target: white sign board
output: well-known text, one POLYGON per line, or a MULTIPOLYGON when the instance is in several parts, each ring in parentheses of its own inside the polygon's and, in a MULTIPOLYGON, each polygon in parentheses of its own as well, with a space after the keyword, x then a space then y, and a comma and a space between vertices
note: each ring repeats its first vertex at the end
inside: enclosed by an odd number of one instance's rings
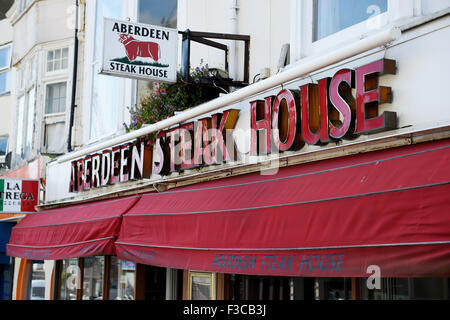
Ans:
POLYGON ((100 73, 123 77, 165 82, 176 82, 177 66, 178 30, 172 29, 162 27, 107 18, 104 18, 104 31, 102 61, 100 73))

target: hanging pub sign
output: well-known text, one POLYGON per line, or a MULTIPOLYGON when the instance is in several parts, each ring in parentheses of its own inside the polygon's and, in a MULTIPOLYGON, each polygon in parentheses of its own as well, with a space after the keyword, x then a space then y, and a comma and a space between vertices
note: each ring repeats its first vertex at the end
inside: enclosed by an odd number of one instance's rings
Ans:
POLYGON ((39 180, 33 180, 11 179, 0 179, 0 213, 32 213, 36 212, 35 207, 39 202, 39 180))
POLYGON ((177 61, 178 33, 176 29, 172 29, 151 25, 105 18, 104 23, 103 48, 101 68, 99 73, 123 77, 164 82, 176 82, 177 68, 177 61))
MULTIPOLYGON (((384 74, 396 74, 396 60, 381 59, 359 67, 354 70, 346 68, 338 70, 333 76, 321 79, 316 83, 307 83, 300 86, 281 90, 275 95, 258 97, 247 104, 250 112, 249 132, 245 133, 250 139, 250 156, 264 156, 274 152, 295 151, 301 150, 305 145, 319 145, 326 147, 327 143, 340 140, 351 140, 359 135, 381 132, 397 128, 397 113, 390 111, 379 112, 379 104, 392 102, 392 88, 379 85, 379 77, 384 74)), ((154 146, 147 145, 143 138, 93 154, 72 162, 69 192, 75 192, 131 180, 150 179, 152 174, 164 176, 175 172, 231 162, 245 159, 245 155, 238 152, 233 136, 240 109, 228 109, 221 112, 180 124, 158 132, 154 146), (153 160, 153 148, 158 161, 153 160)))

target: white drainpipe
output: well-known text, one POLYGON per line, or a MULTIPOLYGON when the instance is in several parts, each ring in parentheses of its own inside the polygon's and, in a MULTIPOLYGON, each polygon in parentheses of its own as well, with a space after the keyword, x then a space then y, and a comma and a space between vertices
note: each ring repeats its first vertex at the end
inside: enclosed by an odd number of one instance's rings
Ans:
POLYGON ((74 151, 59 157, 57 161, 60 163, 79 158, 87 154, 89 154, 127 142, 149 134, 172 126, 232 104, 264 91, 309 74, 310 73, 351 57, 375 48, 400 38, 401 34, 400 28, 392 27, 368 37, 339 48, 335 50, 327 52, 319 56, 311 58, 304 62, 300 61, 295 65, 288 69, 271 77, 222 96, 180 113, 172 117, 128 133, 97 144, 74 151))
MULTIPOLYGON (((236 81, 238 76, 238 65, 237 54, 236 41, 231 40, 229 43, 229 51, 228 55, 229 59, 228 61, 229 65, 229 77, 236 81)), ((236 34, 238 33, 237 4, 237 0, 229 0, 228 8, 229 14, 229 28, 228 32, 231 34, 236 34)))

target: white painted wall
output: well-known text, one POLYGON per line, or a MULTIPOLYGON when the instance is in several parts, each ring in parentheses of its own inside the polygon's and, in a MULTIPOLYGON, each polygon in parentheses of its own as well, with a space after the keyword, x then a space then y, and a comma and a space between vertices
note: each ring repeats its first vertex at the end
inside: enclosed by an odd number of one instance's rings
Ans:
MULTIPOLYGON (((13 109, 11 104, 12 100, 10 93, 5 95, 0 95, 0 108, 1 112, 0 123, 0 136, 9 135, 11 138, 12 120, 12 111, 13 109)), ((0 48, 12 42, 13 38, 13 30, 10 24, 8 19, 0 20, 0 48)), ((12 77, 12 73, 10 70, 10 87, 13 81, 12 77)))
MULTIPOLYGON (((250 35, 250 82, 256 74, 258 74, 261 68, 271 68, 271 75, 275 74, 282 45, 289 42, 290 36, 289 8, 290 0, 237 0, 237 34, 250 35)), ((179 0, 178 29, 182 30, 189 29, 193 31, 224 33, 229 33, 229 1, 217 0, 179 0)), ((201 64, 217 67, 224 69, 224 56, 222 51, 199 44, 191 42, 191 66, 195 67, 201 64)), ((244 47, 243 42, 237 41, 238 53, 238 80, 243 80, 244 47)))
POLYGON ((6 18, 2 20, 0 20, 0 31, 1 29, 0 36, 0 45, 2 45, 11 41, 12 41, 13 37, 13 29, 8 19, 6 18))
MULTIPOLYGON (((382 137, 400 133, 407 133, 438 126, 450 124, 450 109, 445 95, 448 90, 447 74, 443 70, 450 70, 450 60, 448 56, 450 45, 450 17, 446 16, 410 30, 404 32, 401 38, 395 42, 386 50, 380 48, 313 73, 308 77, 284 84, 284 88, 297 89, 305 83, 314 82, 325 77, 331 77, 338 70, 344 68, 355 68, 383 57, 396 60, 398 71, 396 75, 385 75, 380 78, 380 85, 389 86, 393 91, 393 103, 380 106, 380 112, 387 111, 397 112, 399 129, 371 135, 363 135, 352 141, 342 140, 342 145, 363 141, 377 137, 382 137), (438 44, 439 50, 435 49, 438 44)), ((131 184, 117 184, 113 186, 72 194, 67 193, 70 177, 70 162, 59 164, 55 161, 48 164, 47 173, 47 186, 46 201, 55 201, 67 199, 71 197, 85 197, 100 193, 123 189, 131 184)), ((248 153, 250 138, 248 131, 250 125, 249 108, 249 102, 255 99, 262 99, 267 96, 277 94, 282 88, 277 87, 249 98, 226 108, 240 108, 241 112, 235 131, 241 130, 241 134, 237 135, 240 152, 248 153)), ((319 146, 307 146, 295 153, 304 153, 324 149, 319 146)))
MULTIPOLYGON (((11 105, 13 109, 11 117, 11 123, 16 123, 18 118, 17 109, 18 99, 33 87, 35 88, 34 122, 33 133, 33 150, 27 159, 16 159, 14 151, 12 157, 12 164, 16 167, 26 164, 28 160, 36 158, 40 152, 47 152, 43 149, 44 133, 44 121, 46 90, 47 84, 66 81, 66 112, 51 118, 49 122, 65 121, 66 125, 64 130, 64 134, 61 138, 65 143, 67 139, 71 91, 71 77, 73 65, 73 40, 74 32, 73 25, 74 1, 68 0, 46 0, 32 2, 31 6, 23 12, 14 11, 10 19, 13 30, 13 38, 12 63, 14 76, 11 83, 11 105), (47 72, 47 51, 68 47, 69 49, 67 69, 54 72, 47 72), (28 77, 24 87, 20 86, 21 77, 28 77), (33 71, 37 75, 32 81, 30 75, 33 71)), ((17 128, 12 129, 10 142, 12 151, 16 147, 17 128)))
POLYGON ((36 1, 24 15, 20 16, 16 15, 12 17, 12 21, 14 28, 14 48, 12 58, 13 65, 22 59, 36 44, 43 43, 57 39, 71 38, 73 34, 70 23, 72 15, 71 7, 75 6, 73 0, 46 0, 44 1, 36 1))
POLYGON ((445 10, 450 8, 450 0, 421 0, 421 6, 422 14, 426 15, 431 14, 432 14, 441 10, 445 10))

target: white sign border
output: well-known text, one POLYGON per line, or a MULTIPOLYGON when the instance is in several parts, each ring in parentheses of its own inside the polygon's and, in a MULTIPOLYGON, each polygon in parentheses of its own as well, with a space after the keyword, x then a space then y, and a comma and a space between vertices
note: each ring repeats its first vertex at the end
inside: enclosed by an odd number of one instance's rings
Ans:
POLYGON ((178 69, 177 71, 178 63, 178 41, 179 43, 178 29, 170 28, 154 25, 146 24, 106 17, 103 17, 103 30, 101 50, 100 61, 100 65, 97 72, 99 74, 101 74, 130 79, 144 80, 154 82, 173 83, 177 83, 177 79, 178 69), (176 40, 177 44, 175 47, 175 56, 177 60, 175 63, 175 77, 170 77, 168 80, 164 79, 146 76, 141 76, 138 74, 130 76, 129 74, 124 74, 119 72, 109 71, 104 69, 104 65, 105 39, 106 22, 107 20, 119 22, 124 23, 130 23, 140 25, 148 26, 152 26, 159 29, 165 30, 176 33, 176 40))

